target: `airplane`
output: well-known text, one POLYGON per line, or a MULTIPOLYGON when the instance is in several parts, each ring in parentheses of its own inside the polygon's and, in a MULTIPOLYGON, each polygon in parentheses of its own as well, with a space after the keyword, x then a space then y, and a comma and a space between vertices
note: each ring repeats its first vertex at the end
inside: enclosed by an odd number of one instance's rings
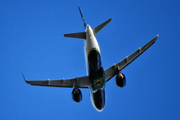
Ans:
POLYGON ((85 22, 83 15, 79 6, 78 7, 79 11, 84 24, 85 30, 85 32, 72 33, 68 34, 64 34, 64 37, 68 37, 75 38, 84 39, 85 44, 84 47, 85 57, 86 63, 87 75, 86 76, 69 79, 45 80, 26 80, 23 73, 22 74, 24 79, 26 83, 33 85, 40 86, 61 87, 73 88, 72 93, 72 99, 77 103, 79 103, 82 99, 82 93, 80 89, 81 88, 88 88, 90 92, 90 96, 92 104, 96 110, 100 112, 104 109, 106 101, 105 89, 105 85, 109 80, 115 76, 116 83, 118 87, 123 88, 126 84, 126 78, 124 74, 120 72, 138 57, 151 46, 155 43, 159 36, 159 34, 143 46, 138 49, 130 55, 126 57, 121 61, 116 64, 115 64, 104 70, 102 65, 100 48, 96 38, 95 35, 103 28, 112 20, 111 18, 96 27, 92 29, 90 25, 85 22))

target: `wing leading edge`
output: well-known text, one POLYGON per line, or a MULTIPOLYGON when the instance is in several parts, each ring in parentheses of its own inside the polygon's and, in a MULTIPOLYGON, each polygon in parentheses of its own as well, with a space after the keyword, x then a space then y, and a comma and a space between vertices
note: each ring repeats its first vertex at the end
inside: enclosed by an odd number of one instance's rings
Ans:
POLYGON ((151 40, 143 46, 130 55, 128 56, 118 63, 113 65, 113 66, 110 67, 105 70, 105 78, 106 82, 108 81, 117 74, 117 72, 121 71, 122 70, 133 61, 138 57, 151 46, 153 45, 159 36, 157 33, 157 36, 151 40))
POLYGON ((86 88, 90 87, 89 77, 87 76, 81 77, 79 78, 67 79, 51 80, 36 80, 30 81, 32 80, 26 80, 23 74, 22 74, 25 81, 27 83, 32 85, 41 86, 57 87, 65 87, 70 88, 74 87, 81 88, 86 88))

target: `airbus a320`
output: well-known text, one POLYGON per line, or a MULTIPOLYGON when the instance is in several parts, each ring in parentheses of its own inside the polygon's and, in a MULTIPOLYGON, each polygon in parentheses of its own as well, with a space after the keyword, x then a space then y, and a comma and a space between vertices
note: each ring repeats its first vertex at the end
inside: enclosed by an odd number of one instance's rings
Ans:
POLYGON ((102 63, 100 48, 96 38, 95 35, 103 28, 112 20, 111 18, 106 21, 103 23, 92 29, 90 25, 86 24, 86 23, 82 14, 80 7, 78 6, 80 14, 83 20, 85 29, 85 32, 81 32, 68 34, 64 34, 65 37, 84 39, 85 44, 84 47, 85 56, 87 72, 87 76, 85 76, 77 78, 70 79, 44 80, 26 80, 24 76, 25 75, 23 75, 25 82, 32 85, 43 86, 60 87, 64 87, 73 88, 72 93, 72 97, 75 102, 79 103, 82 99, 82 94, 80 88, 88 88, 90 92, 90 95, 91 101, 94 107, 97 111, 101 111, 104 109, 106 101, 105 90, 105 85, 109 80, 115 76, 116 83, 118 87, 124 87, 126 84, 126 79, 125 75, 121 72, 122 70, 139 56, 151 46, 154 44, 157 39, 159 35, 158 34, 151 40, 143 46, 138 49, 130 55, 126 57, 121 61, 116 64, 115 64, 104 70, 102 63))

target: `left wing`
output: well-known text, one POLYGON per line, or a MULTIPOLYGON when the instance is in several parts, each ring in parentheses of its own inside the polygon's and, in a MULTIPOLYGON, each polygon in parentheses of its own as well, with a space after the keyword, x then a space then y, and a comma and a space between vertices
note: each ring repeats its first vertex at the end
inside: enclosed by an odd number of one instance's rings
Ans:
POLYGON ((123 69, 138 57, 151 46, 153 45, 159 36, 157 33, 157 36, 151 40, 143 46, 130 55, 128 56, 124 59, 118 63, 113 65, 113 66, 110 67, 105 70, 105 79, 106 83, 108 81, 117 74, 117 72, 121 71, 123 69))
POLYGON ((25 79, 24 75, 22 74, 25 81, 27 83, 32 85, 41 86, 57 87, 68 87, 70 88, 75 87, 82 88, 86 88, 90 87, 89 76, 80 77, 80 78, 67 79, 51 80, 41 80, 33 81, 35 80, 31 81, 30 79, 30 81, 25 79))

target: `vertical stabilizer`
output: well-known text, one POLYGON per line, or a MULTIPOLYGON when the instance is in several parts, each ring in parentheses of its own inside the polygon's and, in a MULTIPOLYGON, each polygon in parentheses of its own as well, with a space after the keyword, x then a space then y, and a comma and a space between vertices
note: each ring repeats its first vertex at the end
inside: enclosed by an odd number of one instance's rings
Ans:
POLYGON ((84 24, 85 30, 86 28, 86 24, 85 20, 81 11, 80 6, 78 6, 80 14, 82 18, 84 24))

